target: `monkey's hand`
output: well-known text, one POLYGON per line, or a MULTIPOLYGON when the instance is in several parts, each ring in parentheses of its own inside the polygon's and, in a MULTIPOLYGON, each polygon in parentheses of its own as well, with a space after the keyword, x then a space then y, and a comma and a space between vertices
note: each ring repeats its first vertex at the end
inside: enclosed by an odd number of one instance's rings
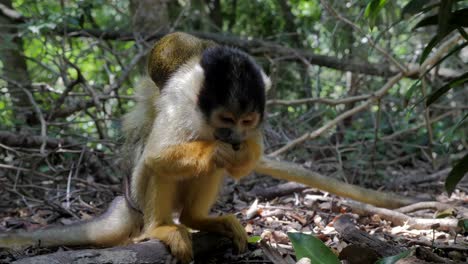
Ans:
POLYGON ((213 160, 215 165, 219 168, 225 168, 234 166, 235 164, 239 162, 239 158, 242 156, 238 154, 245 148, 243 147, 245 147, 243 143, 240 144, 238 150, 234 150, 231 144, 220 141, 217 141, 216 147, 213 156, 213 160))
POLYGON ((213 157, 214 162, 218 168, 222 168, 226 169, 229 174, 235 178, 238 179, 247 175, 255 168, 257 162, 260 158, 262 151, 262 147, 255 138, 251 138, 241 143, 238 150, 234 150, 231 144, 225 143, 219 141, 215 150, 213 157))

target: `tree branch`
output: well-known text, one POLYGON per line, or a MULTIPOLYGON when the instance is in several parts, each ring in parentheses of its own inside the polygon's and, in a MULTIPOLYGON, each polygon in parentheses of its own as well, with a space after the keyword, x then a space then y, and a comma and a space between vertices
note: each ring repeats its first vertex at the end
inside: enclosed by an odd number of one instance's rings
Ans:
MULTIPOLYGON (((49 263, 73 263, 77 264, 90 263, 96 264, 113 263, 173 263, 174 259, 164 244, 156 240, 151 240, 145 242, 123 246, 109 248, 76 250, 70 251, 59 251, 54 253, 26 258, 18 260, 11 263, 18 264, 49 263)), ((223 254, 227 249, 232 247, 231 241, 227 238, 212 234, 202 233, 195 233, 193 240, 195 260, 199 263, 208 263, 208 258, 218 255, 223 254)))
POLYGON ((318 137, 323 133, 333 127, 340 122, 346 118, 364 110, 371 106, 375 100, 380 98, 386 94, 391 87, 403 78, 403 73, 400 73, 391 78, 387 83, 364 103, 349 110, 341 114, 331 121, 314 131, 309 133, 306 133, 299 137, 291 141, 284 146, 273 152, 267 155, 271 157, 277 156, 308 140, 314 139, 318 137))
MULTIPOLYGON (((82 151, 83 149, 83 143, 80 143, 70 138, 60 139, 55 138, 32 135, 23 134, 19 134, 6 131, 0 131, 0 143, 9 147, 34 148, 40 147, 45 143, 45 148, 52 149, 55 151, 59 151, 64 148, 69 148, 76 149, 82 151)), ((110 178, 105 174, 105 170, 102 170, 103 165, 102 164, 98 157, 99 152, 96 152, 85 148, 83 157, 89 166, 92 172, 96 173, 97 178, 102 179, 110 178)))
POLYGON ((324 104, 334 106, 341 104, 347 104, 365 100, 371 97, 371 95, 360 95, 358 96, 348 97, 340 99, 316 98, 308 98, 293 100, 287 100, 275 99, 269 100, 267 101, 267 105, 283 105, 287 106, 303 104, 321 103, 324 104))
POLYGON ((402 73, 406 73, 407 71, 406 67, 404 66, 399 62, 385 50, 378 45, 375 41, 366 34, 356 25, 348 19, 340 14, 329 5, 325 0, 320 1, 327 11, 332 15, 338 19, 349 25, 356 31, 365 37, 368 41, 370 45, 378 51, 386 58, 398 68, 402 73))
POLYGON ((397 211, 377 207, 367 204, 351 201, 344 203, 351 207, 354 212, 362 216, 377 214, 383 219, 390 221, 395 225, 407 225, 411 228, 418 229, 433 229, 434 224, 438 227, 436 229, 446 230, 457 227, 458 221, 457 219, 451 219, 447 218, 443 219, 429 219, 412 217, 397 211))

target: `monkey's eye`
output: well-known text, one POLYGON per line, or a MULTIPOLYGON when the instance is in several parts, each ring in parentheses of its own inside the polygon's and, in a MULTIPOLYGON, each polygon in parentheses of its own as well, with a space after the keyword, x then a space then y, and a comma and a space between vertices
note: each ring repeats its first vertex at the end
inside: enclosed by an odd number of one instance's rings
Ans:
POLYGON ((247 126, 251 126, 253 124, 253 120, 251 119, 246 119, 242 120, 242 125, 247 126))
POLYGON ((234 124, 235 122, 233 118, 229 116, 226 116, 222 115, 218 118, 224 123, 230 124, 234 124))

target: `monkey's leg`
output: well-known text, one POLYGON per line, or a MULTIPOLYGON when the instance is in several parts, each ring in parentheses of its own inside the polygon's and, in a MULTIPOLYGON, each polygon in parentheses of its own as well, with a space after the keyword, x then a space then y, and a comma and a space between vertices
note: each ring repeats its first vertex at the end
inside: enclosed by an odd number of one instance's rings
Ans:
POLYGON ((180 220, 182 223, 192 228, 203 231, 214 232, 230 237, 238 251, 241 252, 245 251, 248 237, 243 227, 234 215, 227 215, 216 217, 212 217, 208 216, 209 211, 217 196, 220 184, 223 178, 223 170, 219 170, 215 173, 201 177, 187 182, 190 187, 187 191, 182 210, 180 220))
MULTIPOLYGON (((215 169, 212 159, 215 143, 204 141, 193 141, 165 148, 162 152, 158 152, 155 145, 148 144, 145 148, 142 158, 139 161, 132 174, 131 191, 131 196, 138 206, 144 210, 145 204, 149 203, 145 216, 150 217, 156 215, 163 215, 168 216, 172 222, 172 217, 173 201, 166 201, 164 194, 162 200, 156 200, 151 196, 155 191, 158 186, 167 185, 166 189, 161 191, 172 190, 172 193, 164 192, 173 197, 176 191, 175 186, 168 187, 172 183, 174 184, 182 180, 199 175, 207 175, 212 173, 215 169), (165 214, 160 214, 154 210, 161 210, 165 214)), ((154 222, 152 219, 144 223, 150 223, 154 222)))
POLYGON ((172 214, 174 210, 174 202, 176 198, 181 193, 178 193, 177 186, 178 182, 174 181, 161 181, 161 179, 155 176, 152 177, 148 178, 145 195, 145 203, 142 203, 144 216, 145 228, 141 236, 136 239, 138 241, 145 239, 151 238, 160 240, 168 246, 172 254, 178 259, 184 263, 189 263, 193 258, 191 236, 186 226, 173 224, 172 214))

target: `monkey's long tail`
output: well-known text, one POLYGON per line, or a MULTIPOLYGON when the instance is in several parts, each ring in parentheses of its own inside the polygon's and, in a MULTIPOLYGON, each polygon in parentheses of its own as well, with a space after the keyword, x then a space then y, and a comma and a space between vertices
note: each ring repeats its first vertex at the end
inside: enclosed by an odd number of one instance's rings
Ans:
POLYGON ((20 231, 8 233, 0 233, 0 248, 23 248, 29 246, 40 246, 49 247, 62 245, 71 246, 83 245, 106 246, 110 246, 128 243, 130 239, 139 234, 142 224, 142 215, 131 208, 122 196, 118 196, 113 201, 105 213, 94 219, 87 221, 80 222, 66 226, 51 227, 29 232, 27 231, 20 231))

